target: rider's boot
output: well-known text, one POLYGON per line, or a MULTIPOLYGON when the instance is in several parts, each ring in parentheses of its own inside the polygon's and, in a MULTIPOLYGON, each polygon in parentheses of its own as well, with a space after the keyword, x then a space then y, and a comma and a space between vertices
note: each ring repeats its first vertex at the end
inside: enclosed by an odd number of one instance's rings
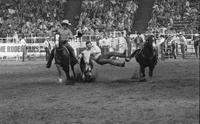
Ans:
POLYGON ((46 68, 50 68, 52 63, 52 61, 54 57, 54 53, 55 49, 52 49, 52 50, 47 63, 46 66, 46 68))

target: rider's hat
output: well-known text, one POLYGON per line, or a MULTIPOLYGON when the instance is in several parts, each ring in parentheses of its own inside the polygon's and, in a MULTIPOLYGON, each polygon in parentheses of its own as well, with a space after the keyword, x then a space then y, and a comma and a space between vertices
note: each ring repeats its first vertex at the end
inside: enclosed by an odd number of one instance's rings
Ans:
POLYGON ((70 20, 64 20, 61 22, 61 25, 67 24, 65 25, 70 25, 72 24, 68 21, 70 20))

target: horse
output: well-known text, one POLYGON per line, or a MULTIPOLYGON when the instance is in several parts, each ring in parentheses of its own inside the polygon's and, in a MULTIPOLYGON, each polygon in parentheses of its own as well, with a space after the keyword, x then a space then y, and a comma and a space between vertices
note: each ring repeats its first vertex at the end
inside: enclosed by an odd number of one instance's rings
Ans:
POLYGON ((151 79, 152 82, 153 71, 156 65, 158 60, 158 56, 157 52, 153 47, 153 43, 155 40, 154 36, 152 34, 151 36, 147 36, 149 37, 147 38, 145 44, 144 42, 143 48, 135 50, 130 56, 130 59, 134 57, 135 57, 136 61, 138 62, 140 66, 139 75, 139 81, 146 81, 145 76, 145 68, 148 67, 149 67, 149 76, 151 79))
POLYGON ((80 67, 82 75, 82 80, 86 82, 90 82, 93 81, 94 77, 93 79, 93 71, 92 73, 93 69, 93 63, 90 57, 88 62, 88 60, 86 60, 86 57, 85 59, 84 54, 80 59, 80 67))
POLYGON ((69 51, 60 41, 60 36, 59 34, 55 34, 55 49, 54 53, 56 68, 57 66, 58 74, 59 78, 58 79, 59 83, 62 83, 63 81, 61 75, 62 70, 61 72, 62 68, 63 70, 64 71, 66 76, 66 80, 65 84, 67 85, 71 85, 75 83, 70 79, 72 79, 70 75, 70 67, 71 65, 71 69, 73 74, 73 78, 75 78, 75 74, 74 67, 75 64, 71 62, 70 52, 69 51))

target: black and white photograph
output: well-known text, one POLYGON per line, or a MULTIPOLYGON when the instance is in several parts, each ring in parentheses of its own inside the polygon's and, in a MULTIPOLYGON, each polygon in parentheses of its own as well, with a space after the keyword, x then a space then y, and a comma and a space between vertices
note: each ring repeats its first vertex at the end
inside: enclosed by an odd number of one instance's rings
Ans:
POLYGON ((199 115, 200 49, 200 0, 0 0, 0 124, 199 124, 199 115))

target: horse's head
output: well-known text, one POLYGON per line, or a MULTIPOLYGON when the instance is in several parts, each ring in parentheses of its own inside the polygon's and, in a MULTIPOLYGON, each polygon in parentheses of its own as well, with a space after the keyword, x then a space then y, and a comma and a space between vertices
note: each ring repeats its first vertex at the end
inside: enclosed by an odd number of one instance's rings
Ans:
POLYGON ((147 37, 146 41, 146 45, 152 46, 153 44, 154 41, 155 43, 155 36, 153 35, 151 35, 147 37))
POLYGON ((60 48, 60 34, 58 33, 56 33, 54 37, 54 40, 56 48, 60 48))
POLYGON ((80 66, 82 72, 83 80, 88 81, 90 81, 92 79, 93 73, 92 72, 93 68, 93 64, 90 58, 88 62, 85 58, 86 57, 81 57, 80 66))
POLYGON ((148 36, 145 43, 144 44, 144 48, 142 50, 143 56, 145 56, 147 58, 153 58, 151 57, 155 55, 155 50, 153 46, 153 44, 155 41, 156 40, 154 36, 153 35, 149 35, 151 36, 148 36))

